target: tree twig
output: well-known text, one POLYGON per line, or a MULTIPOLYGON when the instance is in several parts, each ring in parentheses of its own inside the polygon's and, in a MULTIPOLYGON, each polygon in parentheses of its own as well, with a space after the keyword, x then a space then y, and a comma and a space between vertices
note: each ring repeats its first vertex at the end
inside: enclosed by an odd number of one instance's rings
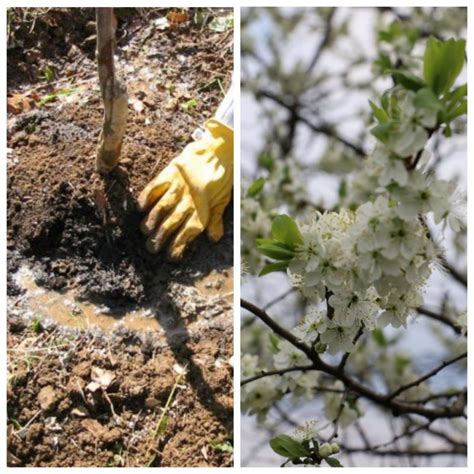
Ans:
POLYGON ((466 352, 448 361, 443 362, 443 363, 423 376, 416 380, 408 384, 403 385, 389 395, 388 399, 392 399, 409 389, 419 385, 423 382, 431 378, 445 368, 467 357, 467 352, 466 352))

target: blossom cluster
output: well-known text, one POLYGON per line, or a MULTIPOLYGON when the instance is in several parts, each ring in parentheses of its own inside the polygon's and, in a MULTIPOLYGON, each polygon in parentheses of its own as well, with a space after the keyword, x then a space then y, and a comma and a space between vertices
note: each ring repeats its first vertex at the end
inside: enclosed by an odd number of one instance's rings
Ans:
POLYGON ((309 344, 324 343, 330 353, 353 351, 355 338, 359 331, 390 325, 396 327, 405 326, 409 313, 421 304, 423 288, 433 268, 439 260, 439 249, 430 236, 425 220, 432 213, 435 223, 443 222, 457 232, 460 228, 462 220, 455 183, 428 175, 425 171, 429 153, 424 149, 429 138, 428 129, 436 125, 436 117, 423 107, 416 107, 415 95, 402 89, 397 97, 397 128, 392 130, 385 144, 379 143, 367 161, 363 171, 356 173, 349 185, 349 195, 353 202, 360 200, 367 200, 354 210, 342 209, 337 212, 316 213, 311 221, 299 225, 303 241, 288 267, 288 275, 310 304, 308 314, 299 329, 301 339, 309 344), (323 310, 320 303, 326 300, 328 306, 323 310))

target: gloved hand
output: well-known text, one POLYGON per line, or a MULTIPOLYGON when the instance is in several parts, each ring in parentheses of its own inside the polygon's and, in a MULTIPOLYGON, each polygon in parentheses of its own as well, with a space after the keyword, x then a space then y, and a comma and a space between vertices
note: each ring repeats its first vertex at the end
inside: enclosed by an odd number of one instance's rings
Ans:
POLYGON ((206 229, 209 237, 214 241, 218 241, 223 235, 223 213, 230 200, 233 181, 233 130, 215 119, 206 121, 204 137, 187 145, 179 156, 171 161, 145 188, 138 197, 138 205, 141 211, 150 210, 141 227, 143 233, 148 235, 147 248, 151 253, 158 253, 169 237, 174 236, 169 248, 169 256, 173 259, 180 259, 189 243, 206 229))

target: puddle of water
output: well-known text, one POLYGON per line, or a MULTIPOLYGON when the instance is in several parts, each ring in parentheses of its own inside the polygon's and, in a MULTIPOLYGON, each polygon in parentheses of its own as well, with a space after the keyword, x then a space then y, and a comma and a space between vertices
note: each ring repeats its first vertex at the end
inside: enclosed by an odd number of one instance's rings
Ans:
MULTIPOLYGON (((161 333, 165 332, 159 321, 155 311, 150 308, 135 308, 127 310, 115 310, 106 306, 100 306, 84 301, 77 300, 74 291, 57 292, 43 288, 36 284, 33 273, 28 267, 22 266, 15 276, 17 284, 25 290, 26 305, 35 316, 44 319, 51 320, 60 325, 71 328, 86 329, 98 328, 106 332, 122 327, 135 331, 151 331, 161 333)), ((196 283, 195 287, 201 295, 207 299, 220 298, 232 304, 233 292, 233 283, 232 272, 212 272, 196 283)))
POLYGON ((227 302, 232 304, 233 300, 233 278, 232 271, 228 271, 226 270, 221 273, 213 270, 210 274, 195 283, 195 287, 203 296, 212 298, 216 297, 225 299, 227 302))

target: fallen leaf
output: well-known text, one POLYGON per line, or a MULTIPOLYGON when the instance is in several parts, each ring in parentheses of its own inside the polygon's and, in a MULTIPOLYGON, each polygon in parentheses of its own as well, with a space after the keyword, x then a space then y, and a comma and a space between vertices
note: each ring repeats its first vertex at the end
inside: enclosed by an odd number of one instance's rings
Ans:
POLYGON ((35 106, 35 99, 28 94, 15 94, 14 96, 7 98, 7 109, 8 113, 11 113, 17 115, 23 112, 28 112, 32 110, 35 106))
POLYGON ((187 12, 183 11, 179 12, 180 11, 170 11, 172 12, 168 13, 167 18, 172 25, 174 26, 185 22, 189 20, 189 15, 187 12))

